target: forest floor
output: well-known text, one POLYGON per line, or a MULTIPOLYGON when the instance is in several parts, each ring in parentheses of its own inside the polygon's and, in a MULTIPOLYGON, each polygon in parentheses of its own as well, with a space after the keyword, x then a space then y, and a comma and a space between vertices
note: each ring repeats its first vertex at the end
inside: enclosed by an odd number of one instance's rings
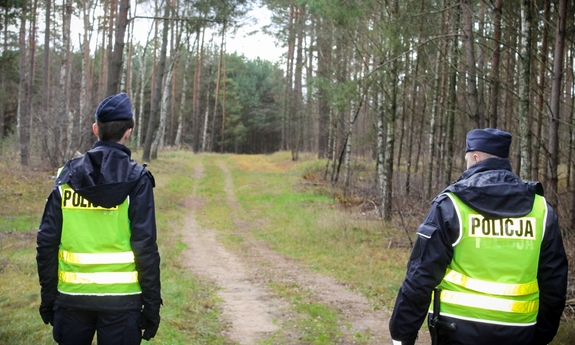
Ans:
MULTIPOLYGON (((183 241, 188 247, 184 252, 186 262, 185 266, 196 275, 213 283, 219 287, 218 296, 221 300, 222 315, 228 325, 226 336, 239 344, 260 344, 275 333, 281 332, 281 341, 276 339, 273 343, 292 344, 303 344, 296 327, 289 326, 297 316, 297 312, 290 308, 290 302, 280 296, 269 287, 271 283, 287 284, 292 283, 311 293, 313 299, 337 311, 345 323, 339 325, 341 336, 329 343, 338 344, 390 344, 391 340, 388 329, 389 312, 374 309, 363 295, 353 292, 330 277, 312 272, 296 261, 274 251, 253 237, 248 230, 258 224, 244 224, 236 219, 242 209, 235 196, 231 174, 224 162, 220 166, 225 176, 225 185, 226 201, 233 211, 230 215, 234 220, 236 235, 242 237, 241 250, 231 250, 218 240, 218 234, 216 230, 203 227, 198 223, 195 212, 203 203, 202 199, 196 196, 197 182, 193 186, 192 195, 186 199, 186 206, 189 210, 181 232, 183 241), (357 334, 369 335, 357 339, 357 334)), ((204 173, 202 164, 196 166, 193 179, 198 182, 204 173)), ((427 336, 423 334, 417 344, 426 344, 427 336)))

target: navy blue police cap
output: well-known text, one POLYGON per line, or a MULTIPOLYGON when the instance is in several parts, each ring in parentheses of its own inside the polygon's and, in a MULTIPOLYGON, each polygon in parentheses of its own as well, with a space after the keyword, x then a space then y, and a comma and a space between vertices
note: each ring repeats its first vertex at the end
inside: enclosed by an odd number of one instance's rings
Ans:
POLYGON ((512 138, 510 133, 496 129, 490 128, 486 128, 484 129, 475 129, 468 132, 466 139, 466 152, 473 151, 479 151, 491 154, 498 157, 504 158, 508 158, 509 154, 509 150, 512 138))
POLYGON ((130 99, 126 93, 120 93, 108 97, 103 100, 98 106, 95 113, 95 120, 102 122, 107 122, 125 120, 130 120, 133 116, 132 108, 130 99))

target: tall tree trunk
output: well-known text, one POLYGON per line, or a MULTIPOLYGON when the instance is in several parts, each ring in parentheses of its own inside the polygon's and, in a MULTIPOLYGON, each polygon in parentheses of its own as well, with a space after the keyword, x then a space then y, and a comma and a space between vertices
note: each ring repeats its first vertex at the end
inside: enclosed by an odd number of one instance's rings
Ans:
MULTIPOLYGON (((411 90, 411 99, 408 112, 407 102, 409 95, 407 91, 408 83, 404 80, 404 91, 402 109, 402 117, 400 129, 400 133, 397 166, 401 167, 402 152, 404 144, 405 131, 408 137, 407 140, 408 142, 406 146, 407 155, 406 164, 406 180, 405 184, 407 196, 409 194, 409 190, 412 147, 411 149, 413 134, 413 116, 415 104, 417 85, 419 84, 416 76, 418 75, 420 60, 420 55, 414 48, 414 52, 406 54, 406 66, 412 66, 411 61, 416 60, 413 68, 411 90), (406 117, 409 124, 409 130, 406 131, 405 125, 406 117), (415 58, 412 60, 412 54, 415 58)), ((419 22, 417 34, 417 42, 421 41, 424 20, 419 22)), ((425 0, 421 1, 420 11, 423 13, 425 4, 425 0)))
POLYGON ((489 117, 488 121, 489 127, 496 128, 498 127, 497 119, 498 117, 498 106, 500 82, 499 70, 501 50, 501 27, 502 5, 502 0, 496 0, 493 12, 493 24, 494 28, 493 39, 493 49, 491 67, 490 103, 489 117))
POLYGON ((206 152, 208 139, 207 136, 207 132, 209 120, 209 106, 210 90, 208 86, 206 89, 206 104, 204 117, 203 122, 202 139, 201 152, 206 152))
MULTIPOLYGON (((100 19, 103 22, 97 26, 101 30, 102 40, 99 50, 100 57, 99 62, 98 84, 97 99, 100 101, 106 97, 107 93, 108 61, 111 53, 111 27, 112 16, 110 14, 100 19)), ((104 7, 103 12, 107 14, 111 12, 110 7, 110 1, 104 1, 104 7)))
MULTIPOLYGON (((575 148, 572 143, 575 143, 575 95, 570 93, 571 105, 571 111, 569 115, 571 122, 570 130, 571 132, 571 141, 570 145, 571 155, 570 160, 571 174, 575 173, 575 160, 573 156, 575 148)), ((570 185, 571 189, 571 201, 570 210, 571 220, 569 228, 569 234, 572 236, 575 230, 575 188, 573 187, 574 183, 572 181, 570 185)), ((575 44, 572 43, 570 53, 569 61, 571 61, 570 76, 571 84, 575 83, 575 71, 574 58, 575 44)))
POLYGON ((437 138, 436 134, 437 128, 437 121, 439 109, 438 101, 441 75, 440 77, 440 63, 441 55, 438 49, 436 56, 436 61, 434 65, 436 66, 433 88, 432 105, 429 127, 428 142, 428 154, 429 160, 425 175, 426 179, 424 188, 426 197, 430 197, 432 191, 433 177, 435 158, 435 154, 437 138))
POLYGON ((152 146, 152 157, 153 159, 157 158, 157 154, 158 150, 164 146, 164 141, 167 127, 166 123, 168 115, 170 102, 170 88, 172 84, 172 78, 174 69, 176 64, 177 55, 176 53, 176 57, 173 57, 165 78, 163 84, 162 98, 161 102, 160 113, 160 119, 154 142, 152 146))
MULTIPOLYGON (((63 26, 62 31, 63 39, 63 57, 60 70, 60 116, 67 118, 66 127, 66 142, 65 150, 62 155, 56 163, 58 165, 62 164, 65 160, 72 158, 71 150, 73 145, 75 132, 74 123, 75 117, 74 111, 70 106, 70 94, 72 66, 71 61, 71 22, 73 9, 71 0, 65 0, 63 18, 63 26)), ((60 138, 55 138, 54 147, 59 147, 60 138)))
MULTIPOLYGON (((397 106, 397 100, 399 73, 399 59, 400 47, 396 41, 391 49, 393 58, 390 74, 390 84, 391 88, 390 97, 390 104, 389 113, 387 117, 386 150, 385 148, 384 177, 381 210, 383 219, 387 220, 391 220, 392 207, 393 173, 394 150, 397 106)), ((395 23, 395 30, 391 30, 398 36, 401 36, 397 30, 400 20, 399 5, 398 0, 392 2, 392 19, 395 23)))
MULTIPOLYGON (((90 21, 87 1, 82 1, 82 8, 83 29, 82 52, 83 54, 82 59, 81 82, 81 92, 79 106, 79 131, 85 134, 88 130, 88 120, 92 117, 86 114, 92 114, 89 110, 91 106, 92 84, 90 66, 90 33, 90 21)), ((81 137, 84 139, 85 135, 81 137)))
POLYGON ((295 64, 294 87, 292 95, 293 104, 292 118, 290 147, 291 151, 291 157, 293 161, 297 161, 299 157, 299 152, 301 147, 303 116, 302 83, 303 61, 304 11, 305 11, 303 7, 297 7, 296 10, 295 29, 296 41, 296 59, 295 64))
MULTIPOLYGON (((192 136, 193 134, 192 142, 194 151, 203 151, 205 148, 203 140, 203 127, 204 121, 202 121, 201 112, 201 89, 200 87, 202 79, 204 45, 205 27, 197 30, 197 39, 201 39, 196 56, 196 64, 194 74, 192 105, 192 136)), ((206 107, 208 107, 209 102, 209 98, 208 96, 206 107)))
POLYGON ((466 102, 470 118, 474 125, 478 128, 482 127, 480 114, 479 114, 477 86, 477 69, 475 63, 475 55, 472 12, 471 7, 471 0, 461 0, 460 4, 464 20, 463 24, 463 28, 465 51, 467 94, 466 102))
MULTIPOLYGON (((188 40, 184 71, 182 83, 182 88, 179 111, 178 112, 178 125, 174 144, 176 147, 180 147, 181 143, 184 126, 184 115, 186 111, 186 91, 188 87, 188 79, 187 77, 188 73, 184 73, 189 70, 191 58, 193 50, 193 48, 191 52, 188 40)), ((196 39, 196 45, 198 42, 196 39)))
POLYGON ((222 137, 220 151, 222 153, 226 152, 225 151, 225 141, 226 119, 226 111, 227 89, 227 71, 226 56, 224 53, 223 66, 223 88, 222 111, 222 137))
MULTIPOLYGON (((419 83, 417 78, 413 78, 413 83, 411 91, 411 100, 409 120, 409 125, 407 149, 406 174, 406 183, 405 181, 406 194, 409 195, 411 190, 411 176, 413 156, 413 139, 415 135, 414 124, 414 120, 416 116, 417 97, 416 96, 419 83)), ((419 68, 421 57, 420 51, 415 51, 415 64, 413 76, 417 76, 419 72, 419 68)), ((424 118, 423 113, 419 117, 424 118)))
POLYGON ((22 166, 27 166, 29 163, 30 154, 29 150, 30 140, 30 121, 28 91, 29 89, 27 84, 28 80, 27 75, 28 77, 26 34, 26 30, 28 11, 28 4, 27 0, 24 0, 20 19, 19 44, 20 51, 19 72, 19 86, 18 103, 17 124, 20 140, 20 162, 22 166))
POLYGON ((293 115, 292 112, 292 104, 291 99, 293 91, 292 82, 293 84, 293 73, 295 44, 296 38, 295 31, 296 11, 295 4, 290 4, 290 12, 288 20, 288 43, 287 41, 288 49, 286 59, 285 86, 284 91, 284 99, 282 115, 282 137, 281 146, 282 150, 288 149, 288 145, 291 141, 291 120, 293 115))
POLYGON ((530 102, 531 72, 530 74, 531 56, 532 28, 531 0, 522 0, 521 5, 521 21, 522 25, 521 34, 519 93, 520 145, 521 158, 520 159, 520 178, 527 179, 531 177, 531 125, 530 102))
POLYGON ((347 136, 346 139, 344 171, 344 184, 346 191, 350 184, 351 161, 352 147, 352 140, 354 127, 358 116, 360 113, 363 101, 363 97, 360 90, 359 94, 361 98, 362 96, 362 100, 359 101, 355 110, 356 111, 350 111, 350 113, 347 136))
POLYGON ((392 63, 391 78, 391 85, 392 89, 391 94, 391 100, 390 109, 386 126, 386 143, 384 167, 384 176, 382 200, 382 205, 381 210, 383 219, 387 220, 391 220, 392 204, 393 176, 393 162, 394 152, 396 119, 397 105, 396 106, 397 94, 398 68, 398 59, 394 59, 392 63))
MULTIPOLYGON (((567 189, 571 189, 572 185, 572 177, 573 171, 572 169, 575 152, 575 147, 573 146, 575 137, 575 131, 574 127, 575 123, 575 119, 573 115, 575 111, 573 107, 575 96, 571 93, 565 91, 565 103, 571 110, 570 114, 568 114, 569 122, 568 130, 569 138, 568 153, 567 164, 566 185, 567 189)), ((569 85, 575 85, 575 80, 574 76, 575 74, 573 56, 573 50, 568 45, 567 49, 566 64, 567 62, 566 71, 566 76, 565 83, 567 89, 569 85)))
MULTIPOLYGON (((224 23, 222 30, 218 66, 216 85, 214 107, 212 121, 212 130, 211 134, 210 147, 213 148, 215 144, 215 120, 217 117, 219 101, 220 90, 222 74, 222 65, 224 57, 224 44, 225 40, 226 24, 224 23)), ((223 132, 222 134, 222 141, 223 139, 223 132)))
POLYGON ((446 130, 446 152, 445 157, 446 157, 443 181, 444 186, 452 183, 452 179, 451 177, 453 168, 454 146, 454 131, 457 108, 457 93, 456 93, 459 58, 457 51, 458 40, 457 35, 459 28, 460 15, 459 11, 451 11, 448 15, 447 22, 451 28, 452 36, 449 40, 448 61, 449 68, 447 72, 448 76, 447 103, 446 115, 447 117, 446 121, 447 125, 446 130))
MULTIPOLYGON (((151 149, 158 112, 161 94, 163 77, 164 77, 165 67, 167 55, 167 48, 170 17, 171 9, 170 5, 166 4, 164 14, 162 34, 162 42, 160 54, 160 58, 157 69, 157 74, 153 91, 150 114, 148 121, 147 129, 142 158, 144 162, 149 162, 150 158, 151 149)), ((154 159, 157 157, 152 156, 151 158, 154 159)))
POLYGON ((474 54, 476 58, 476 70, 477 94, 477 115, 479 119, 480 127, 484 127, 487 122, 485 104, 485 81, 484 83, 485 75, 485 55, 483 52, 483 47, 487 46, 485 35, 486 37, 485 28, 485 8, 486 6, 484 2, 479 2, 479 10, 478 15, 479 19, 478 28, 478 35, 473 35, 478 42, 476 46, 476 53, 474 54))
MULTIPOLYGON (((317 130, 317 111, 316 102, 314 102, 314 90, 310 87, 306 87, 306 98, 305 103, 306 105, 305 114, 307 114, 305 122, 305 131, 302 138, 306 141, 302 149, 309 152, 317 152, 318 135, 317 130)), ((306 81, 311 81, 315 72, 314 68, 317 40, 317 34, 310 33, 310 41, 305 60, 306 68, 306 81), (315 37, 316 42, 312 41, 315 37)))
POLYGON ((558 202, 558 176, 559 154, 559 135, 560 113, 561 89, 561 83, 563 71, 563 65, 566 29, 567 5, 567 0, 559 0, 557 15, 557 19, 553 70, 552 89, 551 94, 550 105, 549 144, 549 159, 548 164, 549 174, 549 182, 547 190, 546 197, 552 206, 556 207, 558 202))
MULTIPOLYGON (((343 161, 343 155, 345 148, 346 132, 345 128, 346 128, 347 117, 346 116, 349 106, 345 103, 340 103, 335 108, 332 120, 334 121, 334 130, 333 134, 334 146, 334 163, 332 167, 332 183, 338 183, 340 168, 343 161), (337 152, 341 153, 338 156, 337 152)), ((349 43, 346 39, 346 35, 343 28, 338 29, 336 44, 338 48, 335 55, 336 69, 335 73, 336 75, 335 82, 339 85, 344 85, 349 81, 348 72, 348 51, 349 43)))
POLYGON ((331 68, 332 44, 333 30, 328 20, 320 17, 318 20, 320 22, 317 41, 318 48, 317 69, 317 75, 319 79, 319 84, 317 88, 318 108, 318 158, 327 158, 329 155, 329 136, 330 126, 329 119, 330 109, 327 91, 328 86, 330 83, 331 76, 330 72, 331 68))
POLYGON ((535 144, 534 149, 532 168, 532 180, 539 181, 540 158, 543 154, 542 146, 543 142, 542 133, 544 107, 546 103, 545 98, 546 78, 548 66, 548 42, 550 11, 550 0, 544 0, 544 14, 542 24, 543 26, 541 34, 541 45, 539 79, 538 88, 539 90, 537 100, 536 120, 534 140, 535 144))
POLYGON ((115 21, 115 30, 114 47, 109 61, 107 87, 107 95, 111 95, 118 92, 118 85, 120 82, 122 74, 122 60, 124 49, 124 40, 127 24, 127 17, 130 6, 130 0, 120 0, 118 15, 115 21))
MULTIPOLYGON (((7 95, 2 95, 0 99, 0 140, 4 139, 6 135, 6 125, 5 121, 6 117, 6 103, 7 95)), ((7 6, 4 11, 3 24, 4 28, 3 33, 3 55, 8 52, 8 27, 9 25, 8 10, 7 6)), ((0 83, 1 83, 0 87, 3 91, 7 89, 7 67, 2 64, 1 71, 2 74, 0 83)), ((47 4, 47 10, 49 13, 49 4, 47 4)), ((0 146, 0 156, 2 152, 2 148, 0 146)))
POLYGON ((139 55, 139 64, 140 68, 139 73, 139 77, 140 81, 139 86, 139 99, 138 106, 133 107, 135 111, 134 115, 135 121, 137 127, 136 142, 136 147, 140 148, 142 144, 142 132, 144 128, 144 124, 145 100, 145 93, 147 81, 146 74, 147 68, 146 61, 146 57, 148 49, 150 42, 150 38, 152 31, 151 27, 146 37, 145 44, 142 51, 139 55))
MULTIPOLYGON (((38 16, 37 10, 38 0, 34 0, 33 3, 30 15, 31 20, 30 25, 28 39, 29 63, 28 80, 27 85, 28 89, 27 93, 29 100, 33 100, 35 97, 35 89, 34 85, 35 75, 36 37, 37 16, 38 16)), ((35 138, 32 135, 32 125, 34 118, 32 112, 32 106, 33 105, 29 104, 26 106, 29 113, 28 121, 30 122, 26 125, 30 128, 30 131, 31 138, 35 138)))

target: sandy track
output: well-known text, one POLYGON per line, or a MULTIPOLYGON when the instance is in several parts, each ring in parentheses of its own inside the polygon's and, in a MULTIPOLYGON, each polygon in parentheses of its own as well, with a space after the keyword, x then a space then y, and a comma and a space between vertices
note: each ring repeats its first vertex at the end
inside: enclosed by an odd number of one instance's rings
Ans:
MULTIPOLYGON (((230 252, 218 241, 215 230, 201 227, 197 222, 194 211, 202 205, 202 200, 196 197, 197 182, 203 175, 203 165, 197 165, 192 176, 195 180, 192 195, 186 201, 186 205, 190 210, 181 233, 183 241, 189 247, 184 253, 187 267, 197 275, 211 281, 221 288, 217 294, 223 301, 221 306, 223 316, 230 326, 227 335, 233 340, 241 344, 257 344, 274 332, 281 328, 285 321, 293 317, 288 303, 277 296, 266 287, 271 282, 291 282, 310 292, 316 302, 325 304, 334 309, 344 318, 341 325, 342 338, 333 341, 338 344, 355 344, 354 334, 361 332, 364 336, 369 334, 369 339, 362 343, 373 344, 391 344, 388 328, 389 314, 384 311, 376 311, 363 295, 353 292, 332 278, 311 271, 297 262, 274 251, 265 244, 254 239, 248 230, 250 226, 239 221, 235 222, 234 234, 243 237, 242 252, 230 252)), ((234 212, 230 215, 234 220, 242 210, 235 196, 231 173, 225 164, 221 162, 220 167, 224 173, 225 181, 226 202, 234 212)), ((298 344, 298 334, 284 330, 283 334, 289 344, 298 344)))

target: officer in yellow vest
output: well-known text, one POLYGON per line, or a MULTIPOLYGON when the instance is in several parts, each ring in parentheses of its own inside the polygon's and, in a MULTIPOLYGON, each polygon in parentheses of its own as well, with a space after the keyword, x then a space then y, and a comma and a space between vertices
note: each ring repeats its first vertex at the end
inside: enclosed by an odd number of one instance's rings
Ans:
POLYGON ((37 262, 41 293, 40 313, 44 323, 53 325, 53 340, 62 345, 90 345, 96 332, 99 345, 123 344, 128 345, 140 344, 142 339, 149 340, 155 336, 160 322, 159 310, 162 303, 160 288, 160 258, 157 245, 153 189, 155 180, 149 171, 131 159, 131 152, 125 145, 132 132, 134 123, 130 99, 124 92, 105 98, 96 109, 93 131, 99 140, 84 156, 68 161, 58 174, 54 188, 48 197, 37 236, 37 262))
POLYGON ((440 308, 439 320, 445 327, 437 327, 436 343, 444 345, 547 345, 555 336, 565 304, 568 266, 556 213, 544 198, 540 183, 523 181, 511 171, 511 165, 508 159, 512 135, 494 128, 471 130, 466 136, 466 155, 467 169, 455 183, 449 186, 435 199, 425 220, 418 229, 417 237, 408 262, 406 277, 399 291, 389 326, 394 345, 410 345, 415 343, 418 331, 429 311, 428 321, 434 319, 433 304, 440 308), (440 300, 431 304, 432 297, 440 300), (439 293, 431 295, 436 288, 439 293))

